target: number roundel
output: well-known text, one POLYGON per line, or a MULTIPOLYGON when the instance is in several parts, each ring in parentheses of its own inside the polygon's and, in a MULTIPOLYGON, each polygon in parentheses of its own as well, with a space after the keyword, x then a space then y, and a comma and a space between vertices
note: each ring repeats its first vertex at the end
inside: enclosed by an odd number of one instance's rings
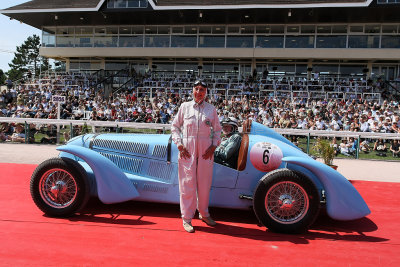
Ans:
POLYGON ((277 169, 281 165, 282 161, 283 154, 281 150, 277 145, 266 142, 259 142, 254 144, 250 151, 250 160, 254 167, 258 170, 264 172, 268 172, 277 169))

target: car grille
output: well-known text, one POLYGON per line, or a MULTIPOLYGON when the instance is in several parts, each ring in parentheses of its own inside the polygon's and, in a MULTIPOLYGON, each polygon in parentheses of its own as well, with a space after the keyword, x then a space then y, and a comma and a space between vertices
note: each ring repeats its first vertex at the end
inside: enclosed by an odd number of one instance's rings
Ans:
POLYGON ((109 140, 95 139, 93 142, 93 147, 106 149, 119 150, 119 151, 131 153, 136 154, 147 155, 149 144, 143 143, 134 142, 122 141, 109 140))
POLYGON ((173 165, 169 164, 164 163, 166 162, 161 162, 151 161, 149 167, 148 171, 148 175, 159 179, 165 182, 167 182, 171 181, 172 175, 173 165))
POLYGON ((163 145, 155 145, 153 150, 153 154, 151 154, 155 157, 161 158, 165 158, 167 153, 167 146, 163 145))
POLYGON ((143 164, 143 160, 139 159, 131 158, 129 157, 112 154, 108 153, 100 152, 99 153, 109 159, 121 169, 124 171, 138 174, 141 172, 143 164))
POLYGON ((144 183, 143 190, 148 191, 160 193, 167 193, 168 189, 168 187, 155 185, 149 184, 145 184, 144 183))

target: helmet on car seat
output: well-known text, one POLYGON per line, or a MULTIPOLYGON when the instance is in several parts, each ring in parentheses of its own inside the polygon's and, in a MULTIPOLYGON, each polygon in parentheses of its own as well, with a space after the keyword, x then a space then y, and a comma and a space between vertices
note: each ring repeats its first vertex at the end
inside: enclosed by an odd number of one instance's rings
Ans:
POLYGON ((231 125, 232 127, 232 132, 236 132, 238 129, 238 123, 236 118, 232 117, 230 117, 222 119, 221 124, 222 126, 227 125, 231 125))

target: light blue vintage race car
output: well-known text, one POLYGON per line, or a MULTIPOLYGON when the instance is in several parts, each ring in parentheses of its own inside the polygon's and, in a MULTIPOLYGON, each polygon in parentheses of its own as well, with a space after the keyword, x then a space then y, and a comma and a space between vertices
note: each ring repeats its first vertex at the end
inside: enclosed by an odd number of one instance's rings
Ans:
MULTIPOLYGON (((260 223, 275 232, 294 233, 306 231, 316 218, 321 207, 326 207, 327 213, 331 218, 338 220, 352 220, 361 218, 369 214, 370 210, 361 196, 348 180, 332 168, 311 158, 278 133, 267 127, 249 120, 244 123, 242 141, 235 166, 227 166, 214 163, 213 180, 210 198, 210 206, 237 209, 253 209, 260 223)), ((37 206, 46 214, 52 216, 66 216, 74 214, 84 207, 90 196, 96 196, 104 203, 108 204, 134 200, 169 203, 179 203, 178 169, 178 151, 176 145, 171 142, 170 134, 87 134, 71 139, 66 145, 56 148, 61 152, 58 158, 53 158, 45 161, 38 166, 32 175, 30 187, 32 197, 37 206)))

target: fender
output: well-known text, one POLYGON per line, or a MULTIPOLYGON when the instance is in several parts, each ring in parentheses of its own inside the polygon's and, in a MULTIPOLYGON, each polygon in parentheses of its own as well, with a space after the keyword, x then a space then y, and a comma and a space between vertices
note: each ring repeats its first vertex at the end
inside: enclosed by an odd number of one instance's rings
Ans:
POLYGON ((140 195, 134 186, 122 171, 111 161, 97 152, 80 146, 72 145, 66 145, 64 146, 57 147, 57 150, 69 153, 79 157, 85 161, 93 171, 96 180, 98 196, 103 203, 108 204, 123 202, 133 199, 140 195))
POLYGON ((330 217, 337 220, 353 220, 361 218, 370 214, 370 210, 361 196, 351 183, 341 174, 330 167, 322 163, 312 159, 289 156, 282 159, 285 162, 301 166, 311 171, 321 182, 326 192, 326 198, 327 212, 330 217))

